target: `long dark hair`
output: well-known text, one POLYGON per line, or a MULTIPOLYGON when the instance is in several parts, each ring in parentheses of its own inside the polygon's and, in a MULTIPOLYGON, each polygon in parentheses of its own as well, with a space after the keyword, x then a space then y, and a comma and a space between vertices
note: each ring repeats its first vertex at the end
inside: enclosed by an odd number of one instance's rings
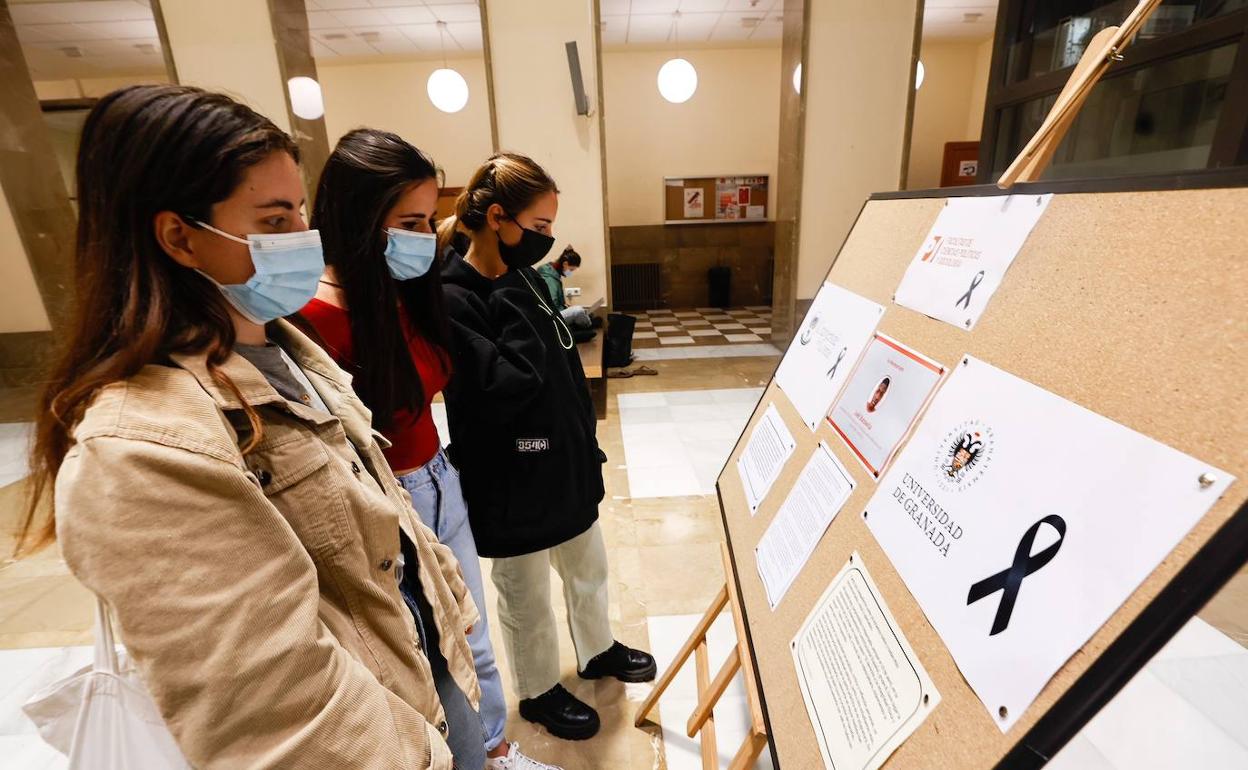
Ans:
MULTIPOLYGON (((216 381, 246 403, 235 384, 219 369, 233 349, 236 333, 224 299, 210 281, 171 260, 156 241, 153 220, 160 211, 172 211, 209 222, 211 206, 231 196, 247 169, 280 151, 299 159, 293 140, 260 114, 224 95, 186 86, 161 85, 124 87, 105 96, 91 110, 84 123, 76 164, 79 204, 75 260, 75 312, 63 351, 42 393, 36 418, 29 504, 18 538, 18 552, 33 551, 55 539, 55 517, 35 527, 37 507, 72 444, 72 431, 94 395, 105 385, 131 377, 149 364, 167 361, 170 354, 206 352, 208 370, 216 381)), ((264 432, 257 413, 244 405, 253 431, 244 453, 254 447, 264 432)))
POLYGON ((342 137, 328 159, 319 180, 311 225, 320 231, 327 265, 332 267, 346 297, 353 351, 355 389, 372 412, 375 428, 386 429, 393 424, 395 412, 403 408, 419 415, 424 408, 426 393, 408 347, 403 326, 404 315, 409 325, 407 332, 417 334, 432 346, 444 368, 449 337, 440 278, 440 259, 420 278, 396 282, 389 273, 384 256, 387 239, 382 225, 388 212, 410 186, 441 177, 437 167, 428 156, 393 133, 366 128, 353 130, 342 137))

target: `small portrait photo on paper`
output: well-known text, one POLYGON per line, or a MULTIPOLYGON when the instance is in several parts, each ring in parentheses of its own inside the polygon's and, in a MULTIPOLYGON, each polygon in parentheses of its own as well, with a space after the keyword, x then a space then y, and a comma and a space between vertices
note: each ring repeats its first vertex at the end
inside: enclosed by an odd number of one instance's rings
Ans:
POLYGON ((873 413, 878 409, 880 404, 886 395, 891 384, 891 377, 885 375, 876 386, 866 404, 866 412, 873 413))
POLYGON ((941 365, 883 334, 875 333, 842 393, 829 412, 827 419, 865 469, 878 478, 935 389, 945 371, 941 365))

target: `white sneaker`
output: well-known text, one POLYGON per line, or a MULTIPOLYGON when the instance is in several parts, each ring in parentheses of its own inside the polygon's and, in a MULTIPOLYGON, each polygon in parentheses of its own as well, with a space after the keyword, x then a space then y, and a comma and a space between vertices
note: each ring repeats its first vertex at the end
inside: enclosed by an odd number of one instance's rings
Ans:
POLYGON ((519 744, 511 741, 509 753, 504 757, 487 758, 486 770, 562 770, 562 768, 535 760, 521 753, 519 744))

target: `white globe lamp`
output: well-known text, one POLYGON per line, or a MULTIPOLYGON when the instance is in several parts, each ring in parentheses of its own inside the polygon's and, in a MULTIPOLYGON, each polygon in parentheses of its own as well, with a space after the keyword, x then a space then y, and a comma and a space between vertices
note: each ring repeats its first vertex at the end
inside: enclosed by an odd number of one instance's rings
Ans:
POLYGON ((691 63, 682 58, 675 58, 668 61, 660 68, 657 78, 658 89, 663 98, 671 103, 678 104, 688 101, 696 91, 698 83, 697 72, 691 63))
POLYGON ((462 75, 452 68, 440 68, 431 73, 427 82, 427 93, 430 100, 437 109, 447 113, 457 113, 465 107, 469 98, 469 92, 468 85, 462 75))
POLYGON ((309 120, 316 120, 324 115, 324 105, 321 87, 317 81, 311 78, 303 76, 298 76, 288 79, 288 90, 292 112, 298 117, 309 120))

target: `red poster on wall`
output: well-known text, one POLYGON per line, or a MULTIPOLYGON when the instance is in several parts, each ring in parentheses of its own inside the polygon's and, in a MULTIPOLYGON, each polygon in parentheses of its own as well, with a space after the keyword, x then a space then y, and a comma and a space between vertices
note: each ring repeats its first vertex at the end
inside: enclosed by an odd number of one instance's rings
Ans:
POLYGON ((751 188, 748 186, 740 186, 738 189, 737 201, 738 205, 750 205, 750 196, 751 188))

